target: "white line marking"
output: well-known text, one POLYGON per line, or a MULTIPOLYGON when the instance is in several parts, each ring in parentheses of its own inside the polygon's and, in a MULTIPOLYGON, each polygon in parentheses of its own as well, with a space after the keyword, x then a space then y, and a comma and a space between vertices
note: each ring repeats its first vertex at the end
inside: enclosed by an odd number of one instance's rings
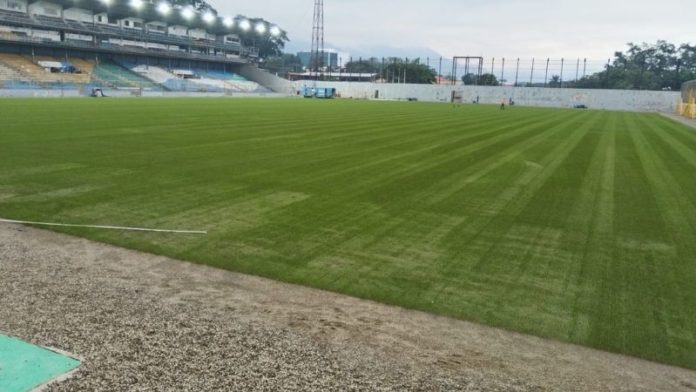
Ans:
POLYGON ((43 226, 64 227, 85 228, 112 230, 150 232, 184 234, 192 234, 207 235, 207 231, 189 230, 178 230, 156 229, 143 228, 114 226, 94 225, 86 225, 72 224, 56 223, 25 221, 4 219, 0 219, 0 223, 24 224, 31 225, 43 226))

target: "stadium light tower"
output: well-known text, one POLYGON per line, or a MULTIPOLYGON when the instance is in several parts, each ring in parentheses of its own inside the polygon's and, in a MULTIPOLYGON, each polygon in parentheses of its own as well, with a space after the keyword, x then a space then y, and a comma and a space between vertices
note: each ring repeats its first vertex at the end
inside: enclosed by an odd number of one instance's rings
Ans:
POLYGON ((143 0, 131 0, 129 4, 130 4, 131 7, 137 10, 139 10, 143 8, 144 4, 143 0))
POLYGON ((317 78, 322 67, 324 59, 324 4, 323 0, 315 0, 314 5, 314 12, 312 36, 312 45, 310 59, 310 74, 314 71, 317 78))
POLYGON ((206 11, 203 15, 202 17, 205 23, 206 22, 208 24, 212 24, 216 19, 216 17, 212 12, 208 11, 206 11))
POLYGON ((170 14, 172 8, 170 4, 166 1, 163 1, 158 4, 156 8, 158 12, 162 15, 166 16, 170 14))
POLYGON ((195 16, 195 12, 193 8, 189 6, 187 6, 181 10, 181 16, 186 20, 190 20, 195 16))

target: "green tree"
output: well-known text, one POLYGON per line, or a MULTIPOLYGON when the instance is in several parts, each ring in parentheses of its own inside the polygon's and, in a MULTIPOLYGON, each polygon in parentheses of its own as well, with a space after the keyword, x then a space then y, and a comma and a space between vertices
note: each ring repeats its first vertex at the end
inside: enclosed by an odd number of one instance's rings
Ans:
POLYGON ((496 76, 492 74, 488 73, 483 74, 479 76, 470 72, 469 74, 462 76, 462 81, 464 85, 472 85, 493 86, 497 86, 500 84, 496 76))
POLYGON ((569 87, 590 88, 625 89, 655 90, 668 89, 678 90, 684 82, 696 78, 696 47, 689 44, 675 45, 665 41, 658 41, 654 44, 643 43, 639 44, 629 43, 626 52, 616 52, 613 61, 602 71, 573 82, 563 83, 569 87))
POLYGON ((549 81, 548 82, 548 87, 555 88, 561 87, 562 83, 559 75, 553 75, 549 81))
POLYGON ((436 82, 437 72, 426 64, 422 64, 419 59, 412 60, 404 59, 391 58, 387 62, 382 72, 384 78, 388 81, 394 81, 417 84, 431 84, 436 82))
POLYGON ((299 57, 293 54, 286 53, 280 56, 275 56, 267 58, 263 63, 263 67, 270 72, 275 73, 282 76, 286 76, 290 72, 301 72, 303 69, 303 65, 299 57))
POLYGON ((253 27, 260 23, 268 25, 273 24, 262 18, 247 18, 242 15, 238 15, 235 20, 238 22, 234 24, 237 26, 235 33, 240 36, 243 46, 256 47, 259 51, 259 57, 263 59, 276 56, 282 56, 285 44, 290 41, 286 31, 281 29, 279 35, 274 35, 267 31, 263 33, 258 33, 254 27, 245 31, 241 29, 239 21, 247 19, 253 27))
POLYGON ((365 60, 361 59, 353 61, 349 61, 345 66, 346 72, 353 73, 371 73, 376 74, 380 72, 382 65, 382 60, 375 58, 371 58, 365 60))

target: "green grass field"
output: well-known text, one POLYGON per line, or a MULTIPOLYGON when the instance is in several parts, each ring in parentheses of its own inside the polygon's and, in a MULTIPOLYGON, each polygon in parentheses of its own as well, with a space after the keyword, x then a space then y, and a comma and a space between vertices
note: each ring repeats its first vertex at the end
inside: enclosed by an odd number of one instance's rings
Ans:
POLYGON ((208 237, 71 229, 61 231, 109 243, 229 269, 325 289, 696 369, 696 131, 654 114, 519 108, 500 112, 496 107, 435 104, 343 101, 174 99, 106 100, 0 100, 0 217, 73 223, 209 230, 208 237))

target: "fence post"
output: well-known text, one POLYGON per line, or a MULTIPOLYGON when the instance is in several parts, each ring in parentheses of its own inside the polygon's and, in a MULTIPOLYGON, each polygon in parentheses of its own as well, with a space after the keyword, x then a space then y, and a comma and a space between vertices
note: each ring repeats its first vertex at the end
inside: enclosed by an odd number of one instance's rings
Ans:
POLYGON ((517 58, 516 70, 515 77, 515 81, 514 86, 517 87, 518 85, 519 68, 520 64, 520 58, 517 58))
POLYGON ((533 85, 533 80, 535 64, 535 58, 533 58, 532 61, 532 63, 530 75, 530 83, 529 87, 532 87, 533 85))
POLYGON ((583 78, 587 77, 586 76, 587 60, 585 57, 583 64, 583 78))
POLYGON ((441 83, 442 73, 442 57, 440 57, 439 60, 439 69, 438 74, 440 79, 439 80, 441 83))
POLYGON ((505 59, 503 56, 502 60, 501 75, 500 85, 502 86, 504 83, 504 79, 505 63, 505 59))

